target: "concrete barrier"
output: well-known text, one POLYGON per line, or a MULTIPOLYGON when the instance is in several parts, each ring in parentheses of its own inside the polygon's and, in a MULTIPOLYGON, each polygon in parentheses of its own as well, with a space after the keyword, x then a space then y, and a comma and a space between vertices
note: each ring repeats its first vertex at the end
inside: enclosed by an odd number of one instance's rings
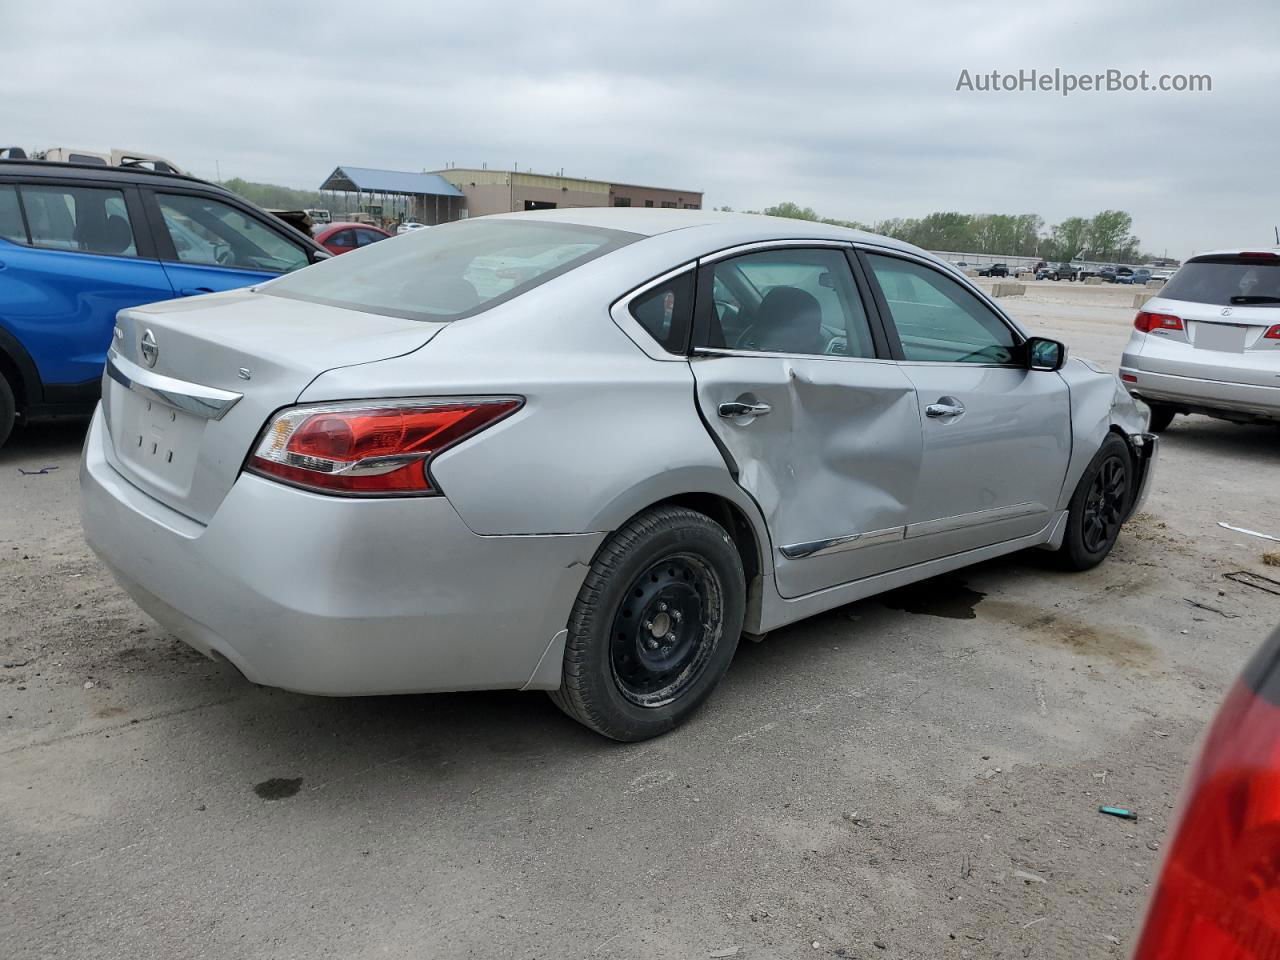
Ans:
POLYGON ((1146 281, 1144 285, 1147 289, 1159 289, 1163 287, 1166 281, 1163 279, 1151 279, 1146 281))
POLYGON ((997 298, 1023 296, 1026 292, 1026 287, 1024 283, 1008 282, 998 282, 993 285, 992 290, 992 296, 997 298))
POLYGON ((1020 271, 1016 273, 1016 279, 1026 281, 1035 279, 1035 273, 1031 271, 1020 271))
POLYGON ((964 274, 968 277, 977 277, 980 275, 977 269, 969 268, 964 271, 964 274))
POLYGON ((1094 276, 1084 278, 1083 283, 1090 285, 1101 285, 1103 282, 1102 278, 1094 276))
POLYGON ((1136 293, 1133 297, 1133 308, 1140 308, 1144 306, 1146 302, 1154 297, 1156 295, 1149 293, 1136 293))

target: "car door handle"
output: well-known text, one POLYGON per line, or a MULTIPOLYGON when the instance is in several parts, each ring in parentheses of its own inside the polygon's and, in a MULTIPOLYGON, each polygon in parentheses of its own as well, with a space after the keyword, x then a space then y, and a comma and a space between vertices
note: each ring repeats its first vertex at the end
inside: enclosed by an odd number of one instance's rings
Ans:
POLYGON ((771 405, 765 402, 753 402, 734 401, 720 403, 718 407, 718 413, 721 418, 731 419, 741 417, 755 417, 767 415, 772 411, 771 405))
POLYGON ((215 292, 212 288, 204 287, 192 287, 188 288, 182 288, 179 292, 181 296, 196 296, 215 292))
POLYGON ((952 397, 941 397, 937 402, 927 405, 925 411, 927 416, 931 418, 940 418, 957 417, 964 413, 966 408, 960 401, 952 397))

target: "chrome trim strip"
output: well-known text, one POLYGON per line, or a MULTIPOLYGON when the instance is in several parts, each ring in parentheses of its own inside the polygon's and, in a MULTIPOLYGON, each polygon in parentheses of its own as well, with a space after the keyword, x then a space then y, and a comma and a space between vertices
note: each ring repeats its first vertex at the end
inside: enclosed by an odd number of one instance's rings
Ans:
POLYGON ((1048 508, 1037 502, 1026 502, 906 525, 905 537, 910 538, 952 532, 990 523, 1023 518, 1036 515, 1049 513, 1048 508))
POLYGON ((903 539, 905 526, 896 527, 779 547, 779 551, 785 559, 801 559, 811 557, 828 555, 896 541, 903 539))
MULTIPOLYGON (((811 360, 890 364, 899 363, 889 358, 865 357, 855 357, 832 354, 811 354, 742 350, 731 348, 705 347, 694 347, 691 355, 695 357, 702 356, 711 357, 720 356, 751 358, 778 358, 792 360, 811 360)), ((965 364, 966 368, 976 366, 975 364, 965 364)))
POLYGON ((187 382, 149 371, 112 351, 108 356, 107 373, 110 378, 134 393, 184 412, 209 420, 219 420, 242 398, 242 394, 187 382))

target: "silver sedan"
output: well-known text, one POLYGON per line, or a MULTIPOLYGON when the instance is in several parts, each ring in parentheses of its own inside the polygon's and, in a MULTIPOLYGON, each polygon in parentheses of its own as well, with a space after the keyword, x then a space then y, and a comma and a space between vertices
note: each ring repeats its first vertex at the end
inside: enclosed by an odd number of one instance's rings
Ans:
POLYGON ((197 650, 229 661, 253 682, 316 694, 357 695, 487 688, 547 689, 568 714, 610 738, 635 741, 670 730, 708 696, 727 670, 740 640, 885 590, 1028 547, 1048 548, 1072 571, 1100 563, 1143 496, 1157 451, 1146 414, 1116 380, 1051 340, 1030 336, 954 268, 907 244, 821 224, 697 211, 583 209, 488 217, 406 234, 254 288, 121 311, 82 465, 82 515, 87 538, 142 609, 197 650))
POLYGON ((1265 422, 1280 424, 1280 249, 1263 251, 1227 250, 1201 254, 1187 261, 1152 300, 1147 301, 1135 318, 1135 329, 1122 357, 1121 378, 1130 392, 1151 406, 1151 430, 1162 432, 1178 413, 1198 413, 1240 423, 1265 422))

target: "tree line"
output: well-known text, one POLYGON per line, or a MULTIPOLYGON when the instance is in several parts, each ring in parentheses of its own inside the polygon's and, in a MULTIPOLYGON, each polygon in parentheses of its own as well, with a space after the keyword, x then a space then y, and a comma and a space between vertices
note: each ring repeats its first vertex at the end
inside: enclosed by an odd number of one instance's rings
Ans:
POLYGON ((898 239, 929 250, 951 251, 1040 258, 1049 261, 1088 260, 1138 264, 1151 257, 1141 252, 1139 239, 1131 234, 1132 216, 1123 210, 1104 210, 1091 217, 1070 217, 1047 228, 1042 217, 1036 214, 969 214, 954 212, 936 212, 921 218, 892 218, 868 224, 822 217, 814 209, 789 202, 784 202, 753 213, 815 221, 862 230, 898 239))

